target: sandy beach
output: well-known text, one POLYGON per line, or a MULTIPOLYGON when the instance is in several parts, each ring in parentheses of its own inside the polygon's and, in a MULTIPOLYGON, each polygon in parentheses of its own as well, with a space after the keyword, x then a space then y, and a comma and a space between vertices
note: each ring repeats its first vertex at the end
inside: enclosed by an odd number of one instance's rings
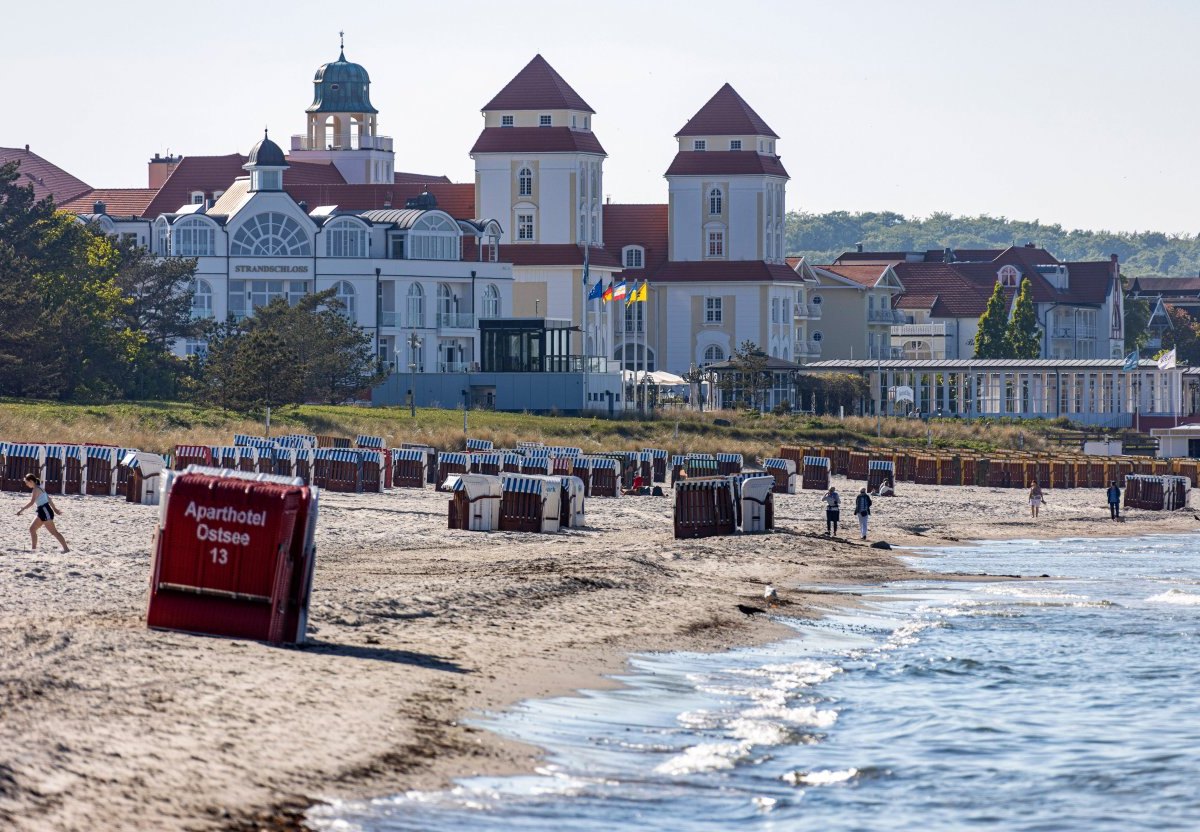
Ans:
MULTIPOLYGON (((472 714, 533 697, 600 685, 634 651, 721 648, 779 638, 788 631, 765 615, 746 616, 737 605, 759 605, 764 584, 778 586, 786 616, 808 616, 853 599, 828 587, 905 579, 913 575, 892 553, 851 540, 826 540, 818 491, 776 496, 776 533, 679 542, 672 538, 671 498, 589 499, 586 529, 551 535, 447 531, 445 495, 430 490, 357 495, 322 494, 310 645, 297 649, 147 630, 144 620, 156 509, 103 498, 58 497, 61 528, 74 550, 65 556, 46 534, 37 553, 28 552, 28 516, 13 516, 28 498, 0 493, 0 828, 18 830, 186 830, 295 828, 301 810, 317 801, 440 786, 456 776, 527 769, 537 761, 537 749, 517 746, 461 723, 472 714)), ((1110 522, 1101 490, 1048 491, 1040 519, 1031 520, 1024 491, 901 485, 899 497, 876 499, 871 538, 903 546, 1018 537, 1129 535, 1200 530, 1191 510, 1168 514, 1132 510, 1124 524, 1110 522)), ((848 501, 862 484, 835 479, 848 501)))

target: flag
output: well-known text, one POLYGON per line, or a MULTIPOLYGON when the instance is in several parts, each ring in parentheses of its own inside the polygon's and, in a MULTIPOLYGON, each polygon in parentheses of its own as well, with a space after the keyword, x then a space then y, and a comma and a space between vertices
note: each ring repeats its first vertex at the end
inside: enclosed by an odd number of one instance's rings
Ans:
POLYGON ((616 283, 612 288, 612 300, 622 300, 626 298, 628 289, 626 282, 623 279, 620 283, 616 283))
POLYGON ((646 299, 646 283, 644 280, 640 287, 636 287, 628 296, 626 303, 626 306, 636 302, 644 302, 646 299))
POLYGON ((613 292, 615 283, 610 283, 604 290, 601 296, 604 303, 613 300, 613 292))
POLYGON ((1164 370, 1172 369, 1176 367, 1176 351, 1173 347, 1170 351, 1160 356, 1157 361, 1157 369, 1164 370))
POLYGON ((593 286, 587 296, 588 301, 600 299, 605 295, 605 288, 603 280, 600 280, 593 286))
POLYGON ((1138 370, 1139 366, 1139 356, 1136 350, 1130 353, 1126 356, 1122 370, 1125 372, 1134 372, 1138 370))

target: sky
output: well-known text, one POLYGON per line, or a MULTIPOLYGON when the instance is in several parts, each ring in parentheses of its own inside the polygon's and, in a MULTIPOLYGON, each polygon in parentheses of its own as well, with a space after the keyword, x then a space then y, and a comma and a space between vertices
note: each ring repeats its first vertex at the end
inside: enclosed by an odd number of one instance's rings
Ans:
POLYGON ((147 161, 155 152, 206 155, 246 152, 266 126, 285 149, 290 135, 303 132, 315 68, 338 57, 338 30, 346 30, 346 57, 367 67, 382 134, 395 137, 396 169, 474 181, 469 150, 482 127, 480 108, 539 51, 597 112, 592 127, 607 152, 604 189, 613 202, 666 202, 665 172, 677 147, 672 136, 728 80, 781 137, 777 148, 790 175, 788 210, 982 214, 1092 229, 1200 233, 1200 166, 1196 160, 1200 113, 1192 94, 1200 75, 1200 2, 1184 0, 1125 2, 1058 0, 843 0, 776 2, 729 0, 490 3, 332 2, 38 2, 3 0, 0 75, 8 80, 0 123, 0 146, 25 146, 97 187, 145 187, 147 161))

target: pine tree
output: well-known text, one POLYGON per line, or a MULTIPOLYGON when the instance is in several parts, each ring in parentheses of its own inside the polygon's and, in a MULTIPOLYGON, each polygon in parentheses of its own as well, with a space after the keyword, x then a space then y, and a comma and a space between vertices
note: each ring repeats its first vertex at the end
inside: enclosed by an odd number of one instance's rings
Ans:
POLYGON ((979 319, 977 332, 974 339, 975 358, 1006 358, 1005 336, 1007 325, 1007 304, 1001 284, 997 282, 984 312, 979 319))
POLYGON ((1041 354, 1041 339, 1031 292, 1031 281, 1023 278, 1013 313, 1008 323, 1004 337, 1006 358, 1025 359, 1039 358, 1041 354))

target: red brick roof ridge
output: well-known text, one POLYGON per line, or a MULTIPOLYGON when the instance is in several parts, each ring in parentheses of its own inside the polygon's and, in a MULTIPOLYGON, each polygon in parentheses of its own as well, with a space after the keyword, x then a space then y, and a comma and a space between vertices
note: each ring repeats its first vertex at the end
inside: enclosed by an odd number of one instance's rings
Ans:
POLYGON ((36 199, 40 200, 48 196, 53 196, 57 205, 68 202, 91 190, 92 186, 58 166, 26 148, 12 148, 0 147, 0 166, 16 160, 19 164, 17 185, 32 185, 36 199))

